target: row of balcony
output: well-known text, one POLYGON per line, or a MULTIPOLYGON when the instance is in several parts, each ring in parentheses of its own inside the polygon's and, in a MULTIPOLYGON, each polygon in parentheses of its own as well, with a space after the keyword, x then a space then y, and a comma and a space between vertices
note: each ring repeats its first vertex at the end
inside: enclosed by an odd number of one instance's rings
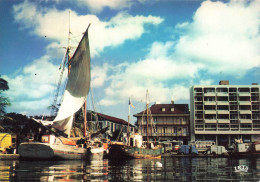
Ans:
MULTIPOLYGON (((152 122, 154 123, 149 122, 148 121, 148 125, 152 125, 150 124, 157 125, 187 125, 190 123, 185 121, 185 122, 168 121, 158 121, 156 122, 152 122)), ((147 123, 145 121, 143 123, 139 122, 138 121, 138 125, 143 126, 141 125, 145 126, 147 125, 147 123)))
POLYGON ((196 87, 198 88, 194 88, 194 93, 209 93, 213 92, 216 93, 214 92, 221 93, 251 93, 249 92, 254 93, 259 93, 259 88, 256 87, 252 88, 240 88, 242 87, 236 88, 218 88, 220 87, 216 88, 200 88, 196 87))
MULTIPOLYGON (((226 96, 224 97, 229 96, 251 96, 251 95, 255 96, 255 94, 251 94, 250 92, 239 92, 236 94, 232 94, 232 95, 227 92, 209 92, 202 94, 205 96, 226 96)), ((201 96, 201 95, 197 93, 194 95, 200 96, 201 96)))
MULTIPOLYGON (((206 119, 205 118, 204 123, 210 124, 208 123, 212 124, 214 123, 225 124, 230 124, 230 120, 226 119, 206 119)), ((238 119, 239 123, 246 124, 252 124, 253 122, 252 120, 248 119, 239 119, 239 121, 238 119)))
POLYGON ((205 105, 250 105, 259 104, 259 101, 201 101, 195 100, 195 105, 201 105, 202 102, 205 105))
POLYGON ((218 132, 225 131, 260 131, 260 128, 204 128, 206 129, 202 128, 196 128, 195 131, 214 131, 218 132))
MULTIPOLYGON (((181 132, 183 133, 151 133, 153 134, 148 133, 148 134, 149 137, 154 136, 152 137, 161 136, 181 136, 185 137, 189 136, 189 133, 185 132, 181 132)), ((141 133, 142 136, 147 136, 147 134, 145 133, 141 133)))
MULTIPOLYGON (((230 114, 230 111, 228 110, 204 110, 204 114, 230 114)), ((250 110, 240 110, 235 113, 231 113, 234 114, 250 114, 250 116, 253 112, 250 110)))

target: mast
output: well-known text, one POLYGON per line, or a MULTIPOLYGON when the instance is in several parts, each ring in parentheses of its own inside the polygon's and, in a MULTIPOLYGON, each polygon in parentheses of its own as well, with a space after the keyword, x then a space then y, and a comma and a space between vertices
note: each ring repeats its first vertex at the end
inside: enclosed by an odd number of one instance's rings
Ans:
POLYGON ((86 137, 86 132, 87 128, 86 130, 87 126, 87 105, 86 100, 83 106, 83 114, 84 118, 83 127, 83 137, 86 137))
POLYGON ((129 97, 129 101, 128 114, 128 120, 127 133, 127 142, 128 146, 130 143, 129 142, 130 134, 129 130, 130 116, 130 108, 131 102, 129 97))
POLYGON ((71 57, 71 48, 72 50, 71 43, 71 37, 70 20, 70 10, 69 12, 69 25, 68 42, 68 46, 66 47, 62 47, 66 49, 66 52, 59 69, 61 69, 57 86, 54 97, 54 100, 52 105, 51 114, 54 115, 52 114, 57 114, 57 101, 59 93, 60 87, 62 81, 63 75, 66 65, 66 61, 67 61, 68 67, 68 76, 70 71, 70 66, 69 62, 71 57))
POLYGON ((70 72, 70 66, 71 52, 71 35, 70 20, 70 10, 69 12, 69 29, 68 40, 67 53, 68 67, 68 75, 70 72))
POLYGON ((147 88, 146 99, 146 112, 147 110, 146 117, 147 115, 146 122, 147 127, 146 125, 147 128, 146 130, 147 140, 147 147, 149 147, 149 143, 148 130, 149 128, 148 127, 149 115, 148 117, 149 113, 148 111, 149 107, 148 94, 148 90, 147 88))

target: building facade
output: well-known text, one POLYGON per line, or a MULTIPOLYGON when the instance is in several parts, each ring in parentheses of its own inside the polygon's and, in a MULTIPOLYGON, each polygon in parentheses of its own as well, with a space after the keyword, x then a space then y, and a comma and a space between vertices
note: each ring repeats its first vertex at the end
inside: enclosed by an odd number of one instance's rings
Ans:
POLYGON ((190 122, 189 117, 189 109, 188 104, 175 104, 155 104, 150 107, 148 112, 146 110, 134 115, 138 119, 136 124, 139 131, 142 135, 145 141, 148 134, 149 139, 163 141, 172 141, 174 140, 179 141, 183 141, 184 144, 187 144, 190 139, 189 130, 189 126, 190 122), (147 113, 151 116, 151 120, 147 117, 147 113), (148 127, 147 126, 147 119, 148 121, 148 127))
POLYGON ((200 140, 214 140, 217 144, 226 146, 232 143, 236 139, 241 139, 245 142, 260 141, 260 100, 259 94, 260 86, 256 84, 248 85, 244 86, 240 85, 229 85, 229 80, 224 81, 220 81, 218 85, 196 85, 191 87, 190 92, 190 121, 191 141, 200 140))

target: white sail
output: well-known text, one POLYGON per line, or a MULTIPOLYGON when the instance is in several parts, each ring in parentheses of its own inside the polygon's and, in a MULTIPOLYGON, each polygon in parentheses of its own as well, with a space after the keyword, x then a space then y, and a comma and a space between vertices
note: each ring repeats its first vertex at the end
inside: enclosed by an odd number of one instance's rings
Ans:
POLYGON ((90 83, 90 53, 89 46, 88 31, 87 29, 75 52, 73 56, 69 61, 70 70, 69 72, 68 79, 62 103, 60 107, 56 117, 54 120, 53 127, 61 131, 64 131, 69 136, 72 125, 73 119, 73 115, 81 108, 85 101, 89 91, 90 83))

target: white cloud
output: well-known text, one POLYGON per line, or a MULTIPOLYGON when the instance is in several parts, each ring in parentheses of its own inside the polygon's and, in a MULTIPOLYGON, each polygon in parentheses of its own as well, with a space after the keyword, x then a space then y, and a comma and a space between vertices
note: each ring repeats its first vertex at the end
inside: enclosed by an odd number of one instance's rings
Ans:
MULTIPOLYGON (((120 12, 114 17, 107 21, 101 21, 96 15, 79 15, 75 12, 70 10, 70 25, 72 34, 73 46, 77 45, 81 38, 82 34, 90 23, 89 35, 91 51, 91 56, 93 57, 99 55, 105 47, 112 46, 117 46, 124 43, 124 41, 138 39, 145 33, 144 25, 148 24, 155 25, 160 24, 163 20, 162 18, 153 16, 133 16, 125 12, 120 12)), ((24 27, 22 28, 30 29, 32 33, 55 42, 51 42, 47 50, 49 51, 54 48, 53 45, 57 46, 57 48, 67 46, 68 31, 69 23, 69 9, 61 11, 54 8, 48 9, 37 7, 36 4, 26 1, 13 7, 16 22, 20 23, 24 27)))
MULTIPOLYGON (((189 88, 192 84, 194 78, 199 78, 199 71, 203 69, 208 71, 207 75, 211 76, 217 73, 221 72, 226 75, 233 75, 237 77, 242 77, 249 69, 260 66, 260 59, 259 54, 260 46, 259 42, 260 38, 258 30, 260 25, 259 19, 260 13, 259 2, 251 2, 248 4, 241 1, 236 1, 225 4, 221 2, 215 2, 205 1, 194 15, 193 22, 186 22, 176 25, 176 29, 181 35, 180 39, 175 42, 170 41, 164 42, 155 42, 151 45, 150 50, 145 59, 130 64, 120 65, 114 75, 110 77, 111 81, 110 87, 105 90, 106 97, 100 102, 105 105, 112 105, 125 102, 123 101, 130 96, 135 100, 141 100, 146 89, 149 89, 154 98, 154 101, 167 102, 173 92, 174 100, 179 101, 184 100, 188 101, 189 97, 189 88), (187 84, 191 85, 178 85, 174 83, 179 80, 186 80, 187 84), (169 86, 169 82, 174 84, 169 86)), ((215 81, 209 78, 205 80, 201 78, 201 84, 211 85, 215 81)))
MULTIPOLYGON (((46 46, 46 55, 35 61, 31 64, 26 66, 16 75, 6 77, 10 85, 10 89, 7 94, 12 98, 12 102, 15 103, 20 102, 11 108, 15 109, 23 104, 26 105, 26 109, 31 110, 35 110, 40 107, 34 107, 37 102, 41 102, 40 106, 44 108, 50 105, 48 97, 55 87, 55 74, 58 67, 49 61, 51 59, 60 59, 63 51, 61 48, 67 45, 68 30, 69 24, 69 9, 61 11, 55 8, 48 9, 30 1, 26 1, 13 6, 13 10, 15 21, 19 24, 21 29, 29 30, 31 34, 34 34, 50 41, 49 45, 46 46), (47 101, 49 102, 42 102, 42 100, 47 101)), ((71 33, 72 45, 77 45, 90 22, 91 24, 89 33, 91 52, 92 57, 99 55, 105 47, 115 47, 123 43, 127 40, 132 40, 140 38, 146 31, 144 27, 145 25, 150 24, 156 26, 162 22, 163 18, 152 16, 132 16, 125 12, 119 13, 108 21, 101 21, 96 15, 78 15, 75 11, 70 11, 71 33)), ((115 69, 107 64, 100 67, 93 67, 92 74, 92 87, 99 87, 103 86, 107 77, 109 69, 115 69)), ((107 5, 113 8, 118 8, 112 4, 107 5)), ((108 6, 104 4, 101 6, 103 7, 108 6)))
POLYGON ((107 73, 109 69, 109 65, 107 63, 101 66, 102 67, 96 66, 94 66, 91 71, 91 85, 94 89, 94 87, 98 87, 103 86, 103 85, 107 78, 107 73))
POLYGON ((184 32, 185 32, 176 45, 176 54, 181 57, 202 63, 209 73, 213 73, 213 74, 221 72, 228 75, 233 75, 241 78, 249 69, 260 66, 260 58, 259 54, 260 46, 260 39, 259 30, 260 22, 259 18, 260 14, 260 3, 256 1, 248 4, 242 1, 232 1, 228 3, 206 1, 202 3, 201 7, 196 12, 193 18, 193 22, 189 23, 180 24, 176 27, 179 29, 183 28, 184 32))
POLYGON ((105 90, 106 97, 99 103, 105 105, 113 105, 125 102, 125 99, 131 96, 135 101, 144 100, 145 98, 146 89, 149 89, 150 95, 153 102, 170 102, 171 97, 174 92, 175 101, 186 100, 189 95, 189 93, 186 98, 183 94, 188 93, 188 89, 183 86, 171 85, 166 84, 169 81, 176 81, 182 79, 190 79, 196 76, 196 74, 202 66, 199 64, 190 62, 184 59, 179 61, 174 55, 174 42, 168 42, 164 43, 160 42, 155 42, 151 45, 150 50, 147 55, 145 59, 131 63, 123 63, 112 68, 115 69, 111 72, 115 73, 108 78, 111 80, 110 86, 105 90))
POLYGON ((21 70, 14 75, 7 76, 3 74, 3 76, 8 82, 10 88, 6 93, 10 99, 12 104, 10 109, 15 110, 18 108, 25 110, 28 109, 28 111, 33 110, 37 110, 40 106, 44 106, 42 109, 48 108, 46 107, 50 105, 49 101, 50 93, 55 90, 55 85, 57 81, 57 75, 58 66, 52 64, 49 60, 49 56, 45 56, 41 58, 26 66, 21 70), (43 104, 48 104, 47 106, 43 104))
POLYGON ((100 12, 106 7, 107 7, 114 10, 118 10, 123 9, 130 8, 133 3, 133 1, 125 0, 100 0, 96 1, 90 0, 86 0, 80 1, 82 0, 76 2, 80 4, 80 5, 84 5, 88 7, 92 12, 96 12, 96 13, 100 12))
POLYGON ((82 6, 87 6, 91 11, 95 13, 99 13, 103 11, 106 8, 108 8, 112 10, 120 10, 129 9, 135 4, 139 3, 144 4, 146 1, 151 3, 154 0, 137 0, 133 1, 129 0, 79 0, 74 3, 78 3, 78 5, 82 6))

